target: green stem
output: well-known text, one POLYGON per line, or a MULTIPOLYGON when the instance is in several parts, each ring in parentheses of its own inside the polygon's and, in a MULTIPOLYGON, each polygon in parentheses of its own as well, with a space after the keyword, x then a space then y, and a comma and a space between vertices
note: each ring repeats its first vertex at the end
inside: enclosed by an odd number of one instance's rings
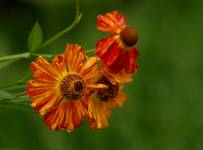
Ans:
POLYGON ((26 53, 23 53, 11 55, 4 56, 0 57, 0 62, 3 61, 12 60, 23 59, 21 58, 27 59, 32 57, 33 56, 37 57, 38 56, 42 56, 46 58, 51 58, 55 55, 50 54, 46 54, 34 53, 30 54, 29 52, 24 52, 26 53))
MULTIPOLYGON (((82 16, 82 12, 80 15, 80 11, 79 0, 76 0, 76 11, 75 18, 71 25, 51 38, 49 39, 41 45, 39 49, 41 49, 47 46, 56 40, 60 37, 62 36, 71 30, 80 22, 82 16)), ((38 54, 32 53, 32 54, 28 52, 23 53, 17 54, 6 56, 4 56, 0 57, 0 62, 3 61, 10 60, 14 60, 24 58, 31 58, 31 56, 39 56, 39 55, 43 56, 47 58, 50 58, 54 56, 52 55, 42 54, 38 54)))
POLYGON ((23 53, 17 54, 5 56, 0 57, 0 62, 3 61, 12 60, 24 58, 30 58, 30 53, 28 52, 23 53))
POLYGON ((94 49, 89 49, 91 50, 87 50, 84 52, 89 53, 94 52, 96 50, 94 49))
MULTIPOLYGON (((30 56, 36 56, 34 57, 41 56, 42 56, 48 59, 53 57, 55 55, 51 54, 47 54, 35 53, 30 54, 29 52, 27 52, 23 53, 17 54, 5 56, 0 57, 0 62, 3 61, 11 60, 15 60, 24 58, 27 59, 32 57, 30 56)), ((89 53, 94 52, 95 49, 89 49, 91 50, 87 50, 84 52, 89 53)))
POLYGON ((39 48, 40 49, 41 49, 47 46, 56 40, 60 37, 62 36, 71 30, 80 22, 81 18, 81 15, 83 14, 79 14, 79 8, 80 10, 79 2, 80 1, 76 0, 76 12, 74 20, 71 25, 55 35, 55 36, 52 37, 43 43, 39 48))
POLYGON ((45 54, 37 53, 33 53, 32 56, 39 57, 37 56, 42 56, 46 58, 51 58, 55 55, 49 54, 45 54))

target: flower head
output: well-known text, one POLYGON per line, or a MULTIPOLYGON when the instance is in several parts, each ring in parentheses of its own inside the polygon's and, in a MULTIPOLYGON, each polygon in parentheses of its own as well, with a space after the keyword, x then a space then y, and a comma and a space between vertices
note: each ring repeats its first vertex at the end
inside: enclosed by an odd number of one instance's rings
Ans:
POLYGON ((104 15, 99 15, 97 18, 97 29, 100 31, 105 32, 109 32, 113 33, 106 38, 100 40, 96 45, 96 52, 97 54, 106 65, 114 72, 118 72, 124 69, 127 73, 132 73, 137 71, 137 65, 135 62, 139 55, 139 53, 135 47, 133 47, 136 43, 138 39, 138 36, 136 30, 126 25, 126 19, 124 15, 117 11, 113 11, 109 13, 107 13, 104 15))
POLYGON ((69 133, 75 128, 79 126, 83 119, 88 113, 87 109, 88 105, 88 100, 89 91, 95 88, 100 88, 95 84, 98 79, 99 74, 97 67, 97 58, 93 57, 87 58, 84 52, 79 45, 73 44, 68 44, 65 50, 64 55, 60 56, 56 56, 51 63, 47 62, 43 57, 39 56, 36 61, 31 64, 31 68, 35 79, 28 81, 26 92, 26 95, 31 98, 32 102, 31 106, 36 109, 40 116, 45 116, 45 122, 48 127, 53 130, 66 129, 69 133))
POLYGON ((114 108, 122 106, 126 100, 126 96, 123 91, 123 84, 128 82, 131 80, 130 75, 125 73, 121 75, 122 74, 113 74, 109 69, 104 66, 104 67, 101 78, 96 82, 107 86, 107 88, 99 89, 95 90, 93 94, 90 96, 88 105, 89 121, 91 127, 94 128, 101 128, 108 127, 108 118, 111 114, 111 110, 114 108))

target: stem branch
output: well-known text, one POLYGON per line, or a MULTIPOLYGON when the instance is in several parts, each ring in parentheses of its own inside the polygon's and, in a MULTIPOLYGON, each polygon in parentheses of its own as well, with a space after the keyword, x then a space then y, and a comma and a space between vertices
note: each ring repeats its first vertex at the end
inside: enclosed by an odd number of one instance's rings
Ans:
POLYGON ((76 0, 76 12, 74 20, 71 25, 55 35, 55 36, 52 37, 43 43, 39 48, 40 49, 41 49, 47 46, 56 40, 60 37, 62 36, 71 30, 80 22, 82 14, 78 14, 80 13, 79 10, 80 12, 79 8, 80 10, 79 1, 80 0, 76 0))

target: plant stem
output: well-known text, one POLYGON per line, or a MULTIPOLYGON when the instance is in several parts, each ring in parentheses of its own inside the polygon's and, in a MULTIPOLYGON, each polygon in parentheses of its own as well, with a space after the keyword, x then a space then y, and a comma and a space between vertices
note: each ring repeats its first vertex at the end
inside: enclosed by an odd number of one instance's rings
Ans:
POLYGON ((89 49, 91 50, 87 50, 84 52, 89 53, 94 52, 96 50, 94 49, 89 49))
MULTIPOLYGON (((30 54, 29 52, 25 52, 25 53, 16 54, 12 55, 2 56, 0 58, 0 62, 3 61, 11 60, 15 60, 24 58, 28 59, 26 58, 31 58, 31 56, 36 56, 34 57, 41 56, 42 56, 48 59, 53 57, 55 55, 51 54, 47 54, 35 53, 30 54)), ((89 53, 93 52, 96 50, 94 49, 89 49, 91 50, 87 50, 84 52, 89 53)))
POLYGON ((0 61, 4 61, 16 59, 26 58, 30 58, 30 53, 29 52, 25 52, 25 53, 16 54, 7 56, 4 56, 0 57, 0 61))
POLYGON ((81 19, 81 15, 79 13, 80 5, 79 7, 79 2, 80 1, 76 0, 76 12, 74 20, 71 25, 55 35, 55 36, 52 37, 43 43, 39 48, 40 49, 41 49, 47 46, 56 40, 60 37, 62 36, 71 30, 79 23, 81 19))
MULTIPOLYGON (((62 31, 58 33, 54 36, 49 39, 42 44, 39 49, 41 49, 47 46, 56 40, 60 37, 62 36, 71 30, 80 22, 82 15, 82 14, 79 9, 80 9, 79 0, 76 0, 76 12, 74 20, 70 26, 66 28, 62 31)), ((24 58, 31 58, 31 56, 39 56, 39 55, 49 58, 53 57, 53 55, 42 54, 38 54, 32 53, 32 54, 28 52, 23 53, 17 54, 6 56, 1 56, 0 59, 0 63, 1 61, 12 60, 24 58)))
POLYGON ((38 56, 42 56, 46 58, 51 58, 55 55, 49 54, 45 54, 37 53, 33 53, 32 56, 36 56, 36 57, 38 56))

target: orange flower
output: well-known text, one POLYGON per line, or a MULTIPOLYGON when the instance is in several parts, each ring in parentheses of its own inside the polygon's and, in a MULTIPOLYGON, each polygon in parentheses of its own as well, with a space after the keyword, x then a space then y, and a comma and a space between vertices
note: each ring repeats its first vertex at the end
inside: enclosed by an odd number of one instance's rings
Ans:
POLYGON ((99 89, 94 91, 94 93, 90 96, 88 106, 89 119, 90 127, 95 128, 101 128, 108 127, 108 118, 111 114, 112 107, 113 108, 120 107, 123 105, 127 98, 123 91, 123 84, 128 82, 131 81, 131 75, 125 73, 119 74, 114 74, 112 73, 104 66, 103 72, 101 77, 98 81, 98 83, 103 84, 104 84, 109 88, 103 89, 99 89))
POLYGON ((113 11, 104 15, 99 15, 97 18, 97 28, 99 31, 106 32, 111 32, 113 33, 106 38, 100 40, 96 45, 96 52, 97 54, 106 65, 114 72, 118 72, 124 69, 127 73, 130 73, 137 72, 137 65, 135 62, 139 55, 139 52, 133 47, 136 43, 138 39, 138 36, 136 31, 131 27, 126 26, 126 20, 124 15, 117 11, 113 11))
POLYGON ((48 127, 53 130, 66 129, 69 133, 75 128, 79 126, 85 116, 88 114, 87 109, 88 105, 87 101, 90 89, 99 88, 103 86, 95 84, 99 77, 97 65, 97 57, 91 57, 87 60, 85 53, 79 45, 73 44, 68 44, 66 48, 63 56, 57 56, 53 59, 52 63, 47 62, 43 57, 39 56, 36 61, 31 64, 31 68, 34 76, 33 80, 28 81, 26 92, 26 95, 32 99, 32 103, 31 106, 37 110, 40 116, 45 116, 45 122, 48 127))

